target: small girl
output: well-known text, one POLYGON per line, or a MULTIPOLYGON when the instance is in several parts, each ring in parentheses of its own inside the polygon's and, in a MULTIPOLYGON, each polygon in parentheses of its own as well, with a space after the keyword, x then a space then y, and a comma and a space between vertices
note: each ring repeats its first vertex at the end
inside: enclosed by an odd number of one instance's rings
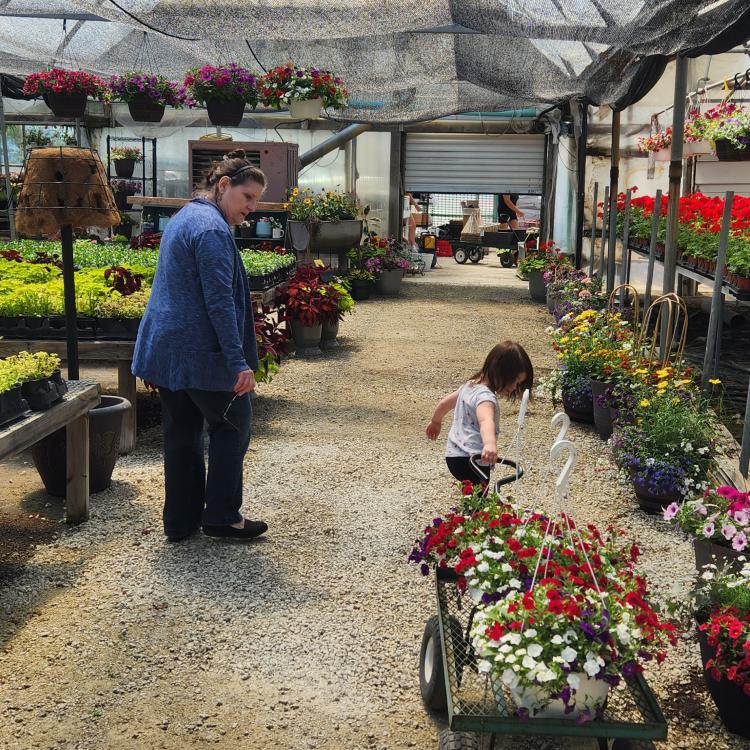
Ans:
POLYGON ((482 454, 480 464, 487 467, 485 475, 495 466, 497 459, 497 439, 499 432, 499 407, 497 396, 515 397, 522 395, 524 390, 531 388, 533 381, 533 367, 529 356, 520 344, 509 340, 498 344, 488 354, 482 367, 470 380, 456 391, 441 399, 425 432, 429 439, 435 440, 440 433, 443 418, 449 411, 454 410, 453 420, 448 436, 446 448, 446 463, 451 474, 459 481, 468 480, 473 483, 486 482, 486 478, 478 473, 470 462, 470 457, 482 454))

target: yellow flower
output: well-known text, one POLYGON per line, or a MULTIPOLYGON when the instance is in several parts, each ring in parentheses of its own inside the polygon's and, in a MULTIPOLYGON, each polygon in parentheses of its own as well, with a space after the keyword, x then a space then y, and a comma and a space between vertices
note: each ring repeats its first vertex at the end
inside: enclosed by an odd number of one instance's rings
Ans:
POLYGON ((306 198, 304 201, 305 204, 308 205, 312 204, 312 202, 313 202, 311 198, 306 198))
POLYGON ((708 382, 713 385, 716 385, 721 384, 721 380, 716 378, 711 378, 713 379, 709 379, 708 382))
POLYGON ((675 405, 680 403, 680 398, 678 397, 674 397, 671 402, 672 404, 676 404, 675 405))
POLYGON ((637 374, 648 374, 648 369, 644 368, 639 368, 634 371, 636 375, 637 374))
POLYGON ((580 348, 577 348, 574 352, 574 354, 579 355, 583 352, 582 351, 580 348))
POLYGON ((283 207, 285 210, 289 208, 289 203, 285 203, 284 202, 283 207))
POLYGON ((560 343, 564 343, 569 341, 569 337, 567 336, 565 336, 560 339, 560 343))
POLYGON ((646 407, 650 406, 650 401, 647 399, 642 399, 639 403, 640 406, 645 408, 646 407))
POLYGON ((588 320, 587 319, 593 317, 597 315, 596 311, 590 309, 580 313, 574 320, 575 322, 588 320))
POLYGON ((664 368, 657 371, 656 370, 656 375, 660 378, 665 378, 670 374, 670 370, 668 368, 664 368))
POLYGON ((657 388, 661 390, 667 389, 668 383, 665 379, 657 383, 657 388))
POLYGON ((297 196, 299 193, 299 188, 295 187, 292 191, 292 196, 297 196))

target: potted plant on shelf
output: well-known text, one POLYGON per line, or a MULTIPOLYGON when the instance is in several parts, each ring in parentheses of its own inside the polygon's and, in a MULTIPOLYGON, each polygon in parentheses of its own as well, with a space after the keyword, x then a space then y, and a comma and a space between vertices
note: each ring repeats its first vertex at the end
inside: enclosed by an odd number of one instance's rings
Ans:
POLYGON ((158 123, 163 119, 166 105, 175 108, 192 105, 185 92, 184 88, 162 76, 149 74, 142 71, 131 71, 119 76, 113 76, 109 84, 110 98, 115 101, 127 102, 131 117, 138 122, 149 122, 158 123))
POLYGON ((6 360, 0 360, 0 427, 21 417, 27 411, 28 406, 22 396, 22 390, 18 372, 14 365, 6 360))
POLYGON ((106 98, 108 90, 106 82, 100 77, 81 71, 74 71, 56 68, 50 70, 31 74, 26 77, 23 89, 24 94, 43 99, 56 116, 70 118, 82 118, 85 113, 87 97, 97 100, 102 100, 106 98))
POLYGON ((189 70, 184 82, 193 99, 206 107, 210 121, 215 125, 233 127, 240 125, 246 105, 254 109, 258 102, 258 78, 253 72, 234 63, 223 66, 215 66, 207 65, 189 70))
MULTIPOLYGON (((305 251, 308 255, 318 253, 341 253, 361 243, 363 221, 357 218, 360 213, 360 206, 353 196, 342 191, 322 190, 316 193, 309 189, 301 189, 295 187, 291 190, 285 205, 289 213, 289 220, 287 226, 292 245, 296 250, 305 251)), ((366 215, 369 207, 365 207, 361 214, 366 215)))
POLYGON ((143 161, 143 156, 141 149, 133 147, 115 147, 111 149, 111 159, 114 163, 117 177, 126 179, 132 177, 135 168, 135 164, 143 161))
POLYGON ((750 540, 750 495, 727 485, 707 489, 700 495, 681 504, 672 503, 664 511, 664 519, 672 522, 693 538, 696 567, 699 572, 711 563, 718 563, 737 570, 741 565, 741 561, 750 540))
POLYGON ((120 212, 130 210, 126 199, 130 196, 136 195, 141 193, 142 187, 141 183, 137 181, 118 179, 114 179, 110 181, 116 206, 120 212))
POLYGON ((54 404, 60 401, 66 391, 67 387, 59 376, 60 358, 56 355, 49 354, 45 352, 33 353, 23 351, 18 354, 7 358, 6 362, 16 370, 21 387, 21 393, 31 410, 40 411, 48 409, 54 404), (56 373, 58 377, 54 383, 53 378, 56 373))
POLYGON ((265 104, 277 109, 287 105, 291 117, 297 119, 310 119, 318 116, 322 108, 341 109, 346 106, 349 93, 341 79, 330 72, 314 68, 298 68, 291 63, 276 67, 263 76, 260 82, 260 92, 265 104))

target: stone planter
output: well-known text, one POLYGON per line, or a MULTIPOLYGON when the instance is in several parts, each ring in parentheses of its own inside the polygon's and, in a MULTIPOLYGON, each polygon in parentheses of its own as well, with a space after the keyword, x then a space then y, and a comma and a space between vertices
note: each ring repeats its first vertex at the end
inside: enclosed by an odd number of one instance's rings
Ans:
POLYGON ((134 172, 136 161, 135 159, 118 159, 114 161, 115 171, 118 178, 128 178, 132 177, 134 172))
POLYGON ((387 296, 397 296, 400 292, 404 273, 403 269, 394 269, 382 272, 376 282, 375 287, 377 293, 387 296))
POLYGON ((612 409, 608 406, 600 406, 598 402, 598 398, 606 395, 611 384, 590 379, 592 391, 593 409, 593 419, 598 435, 604 440, 608 440, 612 433, 613 425, 612 409))
POLYGON ((742 567, 744 563, 738 559, 742 556, 746 557, 745 551, 738 551, 728 546, 719 545, 711 541, 695 538, 693 541, 696 569, 699 573, 707 564, 725 565, 737 573, 742 567))
POLYGON ((645 512, 651 514, 661 514, 666 507, 674 502, 682 502, 683 496, 678 492, 667 492, 659 494, 652 493, 646 485, 635 479, 631 479, 631 483, 638 502, 639 507, 645 512))
POLYGON ((335 348, 339 346, 337 338, 339 330, 340 322, 338 319, 333 322, 323 322, 321 335, 320 348, 324 350, 335 348))
POLYGON ((534 270, 529 272, 528 279, 529 287, 529 291, 532 301, 546 303, 546 285, 544 279, 544 271, 534 270))
POLYGON ((295 345, 295 351, 300 356, 314 356, 322 353, 320 346, 322 334, 322 323, 317 323, 312 326, 306 326, 297 320, 291 320, 289 323, 291 335, 295 345))
POLYGON ((211 123, 217 126, 238 127, 242 121, 244 115, 245 105, 245 101, 241 99, 221 100, 223 99, 209 99, 205 103, 209 119, 211 123))
POLYGON ((155 102, 149 97, 145 95, 128 102, 129 112, 134 121, 143 122, 157 123, 161 121, 165 112, 165 105, 155 102))
MULTIPOLYGON (((112 473, 118 458, 122 423, 125 412, 132 408, 130 402, 123 398, 115 396, 102 396, 100 405, 89 411, 89 486, 91 494, 106 490, 110 485, 112 473)), ((36 467, 49 494, 58 497, 64 497, 66 493, 66 431, 64 427, 43 439, 32 447, 32 456, 36 467)))

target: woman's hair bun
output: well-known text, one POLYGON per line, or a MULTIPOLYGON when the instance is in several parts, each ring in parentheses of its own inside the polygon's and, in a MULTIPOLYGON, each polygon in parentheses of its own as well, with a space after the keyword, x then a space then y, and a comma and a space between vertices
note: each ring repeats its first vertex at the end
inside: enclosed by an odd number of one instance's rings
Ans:
POLYGON ((223 158, 224 160, 237 159, 246 159, 246 153, 244 149, 237 149, 226 154, 225 154, 223 158))

